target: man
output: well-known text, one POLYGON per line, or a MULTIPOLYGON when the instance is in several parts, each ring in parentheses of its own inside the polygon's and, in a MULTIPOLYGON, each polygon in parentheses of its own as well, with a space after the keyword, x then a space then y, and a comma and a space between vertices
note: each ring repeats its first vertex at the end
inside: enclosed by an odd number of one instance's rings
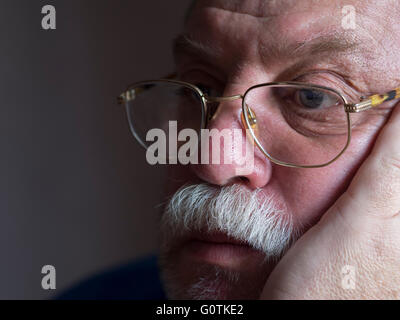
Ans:
MULTIPOLYGON (((189 166, 172 166, 171 181, 177 181, 170 193, 185 184, 172 198, 162 218, 162 235, 161 269, 167 292, 170 298, 248 298, 299 299, 400 298, 400 279, 398 271, 400 264, 399 210, 400 206, 400 146, 397 135, 400 130, 400 116, 394 100, 368 112, 354 130, 351 146, 339 159, 328 166, 315 169, 290 168, 273 164, 256 149, 254 171, 242 177, 235 174, 235 165, 202 164, 189 166), (264 213, 264 218, 247 221, 248 217, 264 213), (346 285, 346 274, 355 278, 346 285), (266 201, 261 211, 256 208, 266 201), (259 238, 268 243, 259 245, 259 238), (290 243, 295 244, 286 252, 290 243)), ((198 0, 185 23, 186 42, 175 46, 178 79, 205 86, 222 96, 241 94, 257 83, 297 79, 327 86, 338 86, 352 98, 390 90, 400 84, 400 65, 399 60, 400 40, 399 7, 397 2, 385 1, 378 4, 362 1, 242 1, 222 0, 204 1, 198 0), (354 29, 344 27, 344 5, 352 5, 355 10, 356 25, 354 29)), ((220 104, 208 127, 220 130, 240 126, 240 101, 227 101, 220 104)))
MULTIPOLYGON (((170 165, 168 190, 169 200, 160 220, 160 266, 163 283, 168 297, 174 299, 385 299, 400 298, 400 223, 398 214, 400 206, 400 145, 397 140, 400 129, 400 111, 396 108, 398 92, 387 95, 387 101, 374 108, 351 115, 351 143, 347 134, 346 118, 330 110, 337 110, 348 102, 359 103, 360 97, 388 91, 400 85, 400 39, 399 6, 396 1, 368 2, 364 1, 258 0, 197 0, 191 10, 182 34, 175 43, 176 79, 196 86, 207 97, 232 97, 227 99, 208 99, 217 103, 207 120, 207 129, 249 129, 256 145, 252 168, 241 175, 237 163, 170 165), (280 106, 287 106, 289 98, 308 105, 309 109, 296 111, 269 107, 278 94, 280 106), (249 87, 266 83, 254 96, 244 94, 249 87), (284 81, 296 83, 277 86, 271 83, 284 81)), ((243 150, 243 144, 234 144, 230 151, 234 159, 243 150)), ((146 90, 158 85, 151 84, 141 88, 146 90)), ((147 111, 142 108, 139 118, 147 111)), ((136 126, 135 135, 141 135, 136 126)))

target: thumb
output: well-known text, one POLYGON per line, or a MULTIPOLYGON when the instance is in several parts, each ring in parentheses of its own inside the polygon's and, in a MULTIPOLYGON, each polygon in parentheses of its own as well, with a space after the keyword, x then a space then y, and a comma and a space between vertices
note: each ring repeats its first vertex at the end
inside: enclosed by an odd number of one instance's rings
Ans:
POLYGON ((352 215, 362 215, 361 219, 370 216, 380 218, 386 218, 395 216, 400 210, 400 102, 395 105, 391 116, 387 123, 382 130, 371 153, 360 168, 353 180, 348 189, 340 199, 338 204, 341 208, 342 213, 352 215))

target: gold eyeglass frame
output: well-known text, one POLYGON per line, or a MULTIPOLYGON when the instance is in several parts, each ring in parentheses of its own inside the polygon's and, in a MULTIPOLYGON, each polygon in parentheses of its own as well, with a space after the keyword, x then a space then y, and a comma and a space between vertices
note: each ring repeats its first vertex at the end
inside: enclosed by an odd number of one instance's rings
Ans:
MULTIPOLYGON (((147 84, 158 83, 173 83, 191 89, 197 93, 200 98, 202 105, 202 110, 201 129, 206 128, 209 117, 208 103, 217 103, 242 99, 242 106, 241 121, 245 129, 251 133, 252 139, 260 151, 272 162, 278 165, 293 168, 319 168, 327 166, 336 161, 347 149, 351 140, 351 121, 350 114, 364 111, 377 106, 387 101, 400 98, 400 87, 383 94, 376 94, 366 97, 361 97, 359 103, 349 103, 341 93, 334 89, 327 87, 308 83, 288 81, 263 83, 252 86, 246 90, 244 94, 221 97, 209 96, 203 93, 197 86, 187 82, 172 79, 176 75, 172 75, 164 79, 150 80, 137 82, 129 86, 126 91, 119 95, 117 99, 120 105, 124 104, 127 110, 127 102, 134 100, 138 93, 134 89, 147 84), (251 90, 262 87, 267 87, 272 87, 287 86, 313 89, 317 89, 334 93, 342 100, 346 115, 348 132, 347 141, 345 145, 338 155, 331 160, 323 164, 317 165, 297 165, 281 161, 273 157, 263 148, 254 131, 254 127, 256 124, 256 118, 250 107, 245 105, 245 97, 251 90)), ((147 150, 146 146, 138 135, 128 119, 129 125, 132 132, 137 141, 147 150)))

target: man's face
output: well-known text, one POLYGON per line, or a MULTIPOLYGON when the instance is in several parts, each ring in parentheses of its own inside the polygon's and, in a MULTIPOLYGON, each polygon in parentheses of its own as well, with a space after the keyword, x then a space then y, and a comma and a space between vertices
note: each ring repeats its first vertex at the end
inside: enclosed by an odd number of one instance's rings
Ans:
MULTIPOLYGON (((367 4, 363 1, 266 1, 206 0, 197 2, 186 23, 184 33, 190 40, 184 46, 179 45, 175 51, 177 72, 181 80, 207 87, 213 95, 231 96, 244 93, 247 88, 256 84, 277 81, 301 81, 338 89, 350 102, 358 102, 359 97, 373 93, 387 91, 399 84, 400 69, 397 57, 400 44, 398 35, 400 30, 390 3, 367 4), (349 4, 355 7, 356 29, 344 29, 342 7, 349 4)), ((268 210, 276 210, 275 215, 292 224, 289 231, 293 240, 313 226, 346 188, 355 172, 367 155, 379 131, 391 111, 390 103, 383 106, 352 117, 354 124, 351 143, 345 154, 330 166, 317 169, 289 168, 273 164, 256 149, 253 172, 244 176, 236 176, 235 165, 209 165, 175 166, 170 171, 169 195, 173 193, 184 184, 207 183, 213 186, 208 196, 216 194, 222 187, 232 187, 225 193, 242 191, 249 195, 257 189, 257 197, 261 202, 266 199, 274 204, 268 210)), ((283 251, 274 254, 252 248, 244 245, 252 232, 248 230, 242 234, 237 230, 239 221, 233 224, 213 229, 212 236, 208 233, 206 221, 201 227, 201 232, 194 232, 192 228, 171 234, 164 223, 162 230, 162 267, 168 293, 174 298, 257 298, 263 287, 267 278, 283 251)), ((241 101, 222 102, 209 125, 209 129, 241 128, 240 118, 241 101)), ((246 211, 246 202, 232 202, 236 208, 218 207, 217 214, 229 214, 229 210, 246 211)), ((265 223, 275 213, 267 212, 265 223)), ((199 192, 198 197, 203 197, 207 194, 199 192)), ((264 223, 259 219, 257 225, 264 223)))

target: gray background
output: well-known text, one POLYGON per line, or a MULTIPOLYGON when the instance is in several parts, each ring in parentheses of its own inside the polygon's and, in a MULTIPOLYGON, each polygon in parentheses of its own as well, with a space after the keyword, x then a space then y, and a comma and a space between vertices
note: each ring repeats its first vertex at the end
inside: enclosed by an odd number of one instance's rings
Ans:
POLYGON ((144 151, 138 146, 130 135, 123 110, 115 104, 115 98, 129 83, 147 78, 160 77, 172 71, 171 41, 181 29, 188 1, 89 0, 77 1, 0 0, 0 97, 1 101, 0 134, 1 155, 0 160, 0 253, 0 299, 39 299, 51 297, 88 275, 149 253, 156 249, 156 205, 160 203, 164 169, 153 168, 146 164, 144 151), (47 264, 55 265, 57 272, 57 291, 46 291, 41 288, 41 267, 47 264), (57 12, 57 31, 41 30, 41 7, 47 4, 55 5, 57 12))

